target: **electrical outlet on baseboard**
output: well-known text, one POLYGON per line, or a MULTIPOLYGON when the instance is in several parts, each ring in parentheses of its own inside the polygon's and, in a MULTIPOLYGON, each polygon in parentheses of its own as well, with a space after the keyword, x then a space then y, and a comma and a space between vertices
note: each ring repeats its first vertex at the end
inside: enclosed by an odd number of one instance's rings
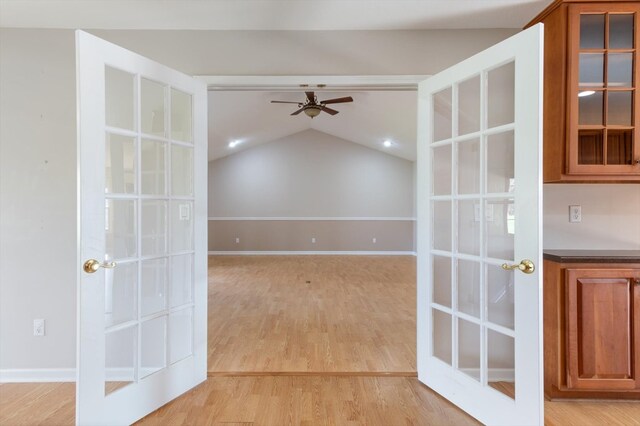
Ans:
POLYGON ((44 336, 45 334, 45 320, 43 319, 34 319, 33 322, 33 335, 36 336, 44 336))

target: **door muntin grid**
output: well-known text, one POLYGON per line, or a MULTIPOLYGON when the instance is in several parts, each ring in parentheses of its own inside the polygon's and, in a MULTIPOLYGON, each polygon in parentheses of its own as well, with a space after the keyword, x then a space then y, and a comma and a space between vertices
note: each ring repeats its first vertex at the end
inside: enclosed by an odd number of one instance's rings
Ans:
POLYGON ((433 336, 432 356, 482 384, 508 394, 495 383, 514 383, 514 273, 500 269, 501 263, 514 261, 515 218, 514 211, 515 190, 514 157, 515 61, 511 60, 448 86, 433 94, 430 102, 432 130, 430 137, 432 185, 429 198, 433 230, 429 256, 433 294, 430 312, 433 336))
POLYGON ((105 394, 109 394, 132 383, 139 381, 193 354, 194 270, 194 196, 193 95, 172 86, 107 66, 105 70, 105 166, 105 260, 116 261, 116 269, 105 271, 105 394))

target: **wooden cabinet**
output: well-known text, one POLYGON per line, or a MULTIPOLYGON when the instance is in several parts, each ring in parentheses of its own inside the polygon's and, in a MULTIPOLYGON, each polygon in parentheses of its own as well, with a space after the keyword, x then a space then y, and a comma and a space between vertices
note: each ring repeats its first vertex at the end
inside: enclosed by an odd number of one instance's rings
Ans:
POLYGON ((544 314, 545 392, 549 398, 597 398, 640 399, 640 263, 630 264, 562 263, 544 260, 544 314))
POLYGON ((638 55, 640 43, 640 1, 596 1, 556 0, 527 26, 541 22, 545 23, 544 106, 544 182, 600 182, 623 181, 640 182, 640 68, 638 55))
POLYGON ((566 270, 566 283, 567 389, 624 390, 640 389, 640 375, 637 371, 640 366, 640 351, 636 350, 640 344, 640 269, 585 269, 571 268, 566 270))

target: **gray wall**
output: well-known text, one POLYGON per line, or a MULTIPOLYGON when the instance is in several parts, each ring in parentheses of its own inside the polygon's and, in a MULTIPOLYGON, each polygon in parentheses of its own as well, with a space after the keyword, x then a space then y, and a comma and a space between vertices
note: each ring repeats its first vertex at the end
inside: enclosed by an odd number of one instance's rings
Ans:
POLYGON ((355 251, 359 250, 382 251, 412 251, 414 246, 413 229, 414 205, 414 192, 413 163, 315 130, 307 130, 209 163, 209 217, 219 219, 210 221, 209 249, 213 251, 355 251), (331 218, 343 220, 317 220, 331 218))
POLYGON ((75 366, 76 307, 76 159, 75 54, 73 33, 68 31, 13 31, 1 30, 0 35, 0 368, 67 368, 75 366), (34 337, 32 321, 36 318, 46 318, 46 337, 34 337))
MULTIPOLYGON (((73 30, 0 29, 0 369, 66 368, 75 366, 75 318, 77 257, 76 248, 76 168, 75 51, 73 30), (47 319, 47 337, 32 337, 32 321, 35 317, 47 319), (34 268, 34 258, 41 264, 34 268)), ((289 32, 185 31, 111 31, 92 31, 97 35, 190 74, 267 75, 307 75, 432 74, 513 34, 515 30, 289 32)))

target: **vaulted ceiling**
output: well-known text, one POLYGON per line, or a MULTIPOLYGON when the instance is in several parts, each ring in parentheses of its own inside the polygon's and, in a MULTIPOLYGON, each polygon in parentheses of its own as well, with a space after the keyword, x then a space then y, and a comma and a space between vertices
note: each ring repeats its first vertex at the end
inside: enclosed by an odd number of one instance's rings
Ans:
POLYGON ((197 30, 404 30, 466 28, 521 28, 552 0, 324 0, 320 1, 266 0, 48 0, 0 0, 0 27, 76 28, 101 29, 174 29, 197 30))
POLYGON ((289 115, 299 108, 293 104, 272 104, 269 100, 280 100, 297 102, 305 100, 304 92, 240 91, 209 91, 209 160, 216 159, 308 129, 313 129, 415 162, 416 152, 417 95, 415 91, 330 91, 316 92, 318 100, 322 100, 351 95, 355 102, 330 105, 340 112, 334 116, 323 113, 312 119, 302 113, 295 116, 289 115), (383 145, 385 140, 390 140, 392 144, 389 148, 383 145), (230 148, 228 143, 238 141, 237 146, 230 148))

